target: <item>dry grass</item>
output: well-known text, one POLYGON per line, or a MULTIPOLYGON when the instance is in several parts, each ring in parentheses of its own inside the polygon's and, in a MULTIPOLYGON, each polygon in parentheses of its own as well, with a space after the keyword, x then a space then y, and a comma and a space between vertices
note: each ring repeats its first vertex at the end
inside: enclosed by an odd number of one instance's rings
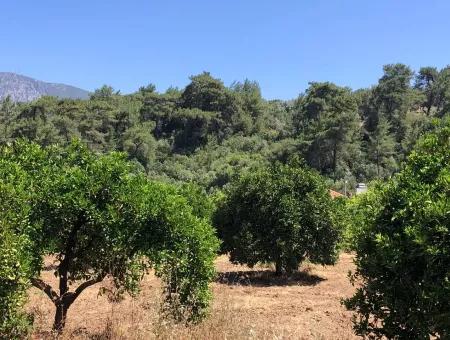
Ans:
MULTIPOLYGON (((351 327, 351 314, 340 305, 340 299, 352 295, 353 289, 347 278, 347 272, 353 268, 351 255, 342 254, 337 266, 326 266, 304 265, 301 272, 289 279, 274 279, 272 272, 263 267, 250 269, 244 266, 234 266, 224 256, 217 259, 216 266, 219 274, 217 282, 213 284, 214 300, 210 317, 199 325, 186 327, 168 322, 160 318, 159 311, 160 301, 159 297, 160 285, 158 280, 152 275, 147 276, 143 282, 141 294, 135 299, 128 297, 118 303, 110 303, 105 296, 98 296, 98 288, 109 283, 104 282, 88 289, 81 295, 69 310, 67 326, 62 338, 67 339, 233 339, 355 339, 351 327)), ((54 309, 47 297, 33 287, 30 291, 30 301, 27 307, 35 316, 34 339, 50 339, 54 336, 50 333, 54 309)), ((51 269, 41 275, 48 282, 57 283, 51 269)))

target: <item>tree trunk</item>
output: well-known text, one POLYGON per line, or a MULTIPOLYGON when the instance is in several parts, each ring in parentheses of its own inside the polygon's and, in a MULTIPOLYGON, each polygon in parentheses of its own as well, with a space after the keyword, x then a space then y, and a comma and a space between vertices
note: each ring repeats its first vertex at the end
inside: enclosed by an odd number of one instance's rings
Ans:
POLYGON ((74 292, 68 292, 67 280, 64 276, 60 278, 60 283, 61 291, 65 294, 59 295, 55 292, 51 286, 40 279, 35 278, 31 278, 30 283, 35 287, 39 289, 45 293, 54 304, 56 308, 55 316, 54 320, 53 329, 59 333, 61 333, 65 326, 67 314, 68 309, 80 294, 87 288, 103 280, 104 276, 105 275, 101 275, 95 278, 84 282, 78 286, 74 292))
POLYGON ((275 276, 282 276, 283 274, 283 270, 282 263, 281 259, 278 259, 275 264, 276 270, 275 274, 277 275, 275 276))
POLYGON ((332 163, 333 169, 333 176, 335 182, 336 180, 336 176, 337 160, 337 145, 338 144, 334 143, 333 150, 333 165, 332 163))
POLYGON ((376 160, 377 172, 377 176, 379 180, 380 177, 380 165, 378 145, 377 144, 376 156, 376 160))
POLYGON ((62 332, 65 326, 67 313, 69 306, 64 303, 65 302, 61 302, 56 305, 56 309, 53 327, 53 330, 57 331, 58 333, 62 332))

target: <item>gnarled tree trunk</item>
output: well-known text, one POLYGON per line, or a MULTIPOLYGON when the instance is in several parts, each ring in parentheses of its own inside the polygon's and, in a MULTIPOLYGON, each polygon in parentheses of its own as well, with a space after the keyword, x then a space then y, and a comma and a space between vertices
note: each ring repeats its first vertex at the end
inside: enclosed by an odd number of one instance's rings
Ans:
POLYGON ((46 293, 46 294, 54 304, 56 308, 54 320, 53 329, 59 333, 64 329, 66 321, 68 309, 76 299, 84 290, 90 286, 102 281, 105 275, 99 275, 98 277, 84 282, 77 287, 74 292, 68 292, 67 282, 63 279, 61 283, 60 279, 60 286, 62 284, 62 290, 59 291, 63 294, 58 295, 53 289, 50 285, 39 279, 32 278, 31 281, 32 285, 46 293))
POLYGON ((62 303, 60 303, 56 305, 56 310, 54 320, 53 329, 56 331, 60 332, 64 329, 67 315, 67 312, 69 307, 62 303))

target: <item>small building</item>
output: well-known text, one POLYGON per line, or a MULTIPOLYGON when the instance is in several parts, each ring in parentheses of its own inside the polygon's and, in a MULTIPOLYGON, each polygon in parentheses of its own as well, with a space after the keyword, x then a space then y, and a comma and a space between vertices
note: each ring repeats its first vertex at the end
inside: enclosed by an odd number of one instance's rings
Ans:
POLYGON ((344 195, 338 192, 331 189, 330 188, 329 193, 331 197, 332 198, 334 199, 338 197, 345 197, 344 195))
POLYGON ((356 187, 356 195, 358 195, 366 192, 367 190, 368 189, 366 184, 364 183, 358 183, 356 187))

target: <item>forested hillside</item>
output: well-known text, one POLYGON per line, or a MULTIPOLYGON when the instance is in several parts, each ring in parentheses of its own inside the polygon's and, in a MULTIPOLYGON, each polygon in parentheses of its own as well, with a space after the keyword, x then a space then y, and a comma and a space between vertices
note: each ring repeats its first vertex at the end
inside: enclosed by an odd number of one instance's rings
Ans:
POLYGON ((430 127, 432 119, 442 117, 450 113, 450 66, 441 70, 426 66, 415 72, 404 64, 384 65, 382 76, 372 88, 354 90, 327 82, 312 82, 307 90, 292 101, 264 100, 258 82, 247 80, 226 86, 207 72, 191 77, 190 82, 184 89, 171 88, 160 94, 152 84, 140 88, 135 94, 123 95, 107 85, 97 90, 87 100, 60 99, 53 97, 43 97, 30 103, 14 103, 9 97, 0 102, 0 142, 5 143, 20 138, 25 138, 43 145, 67 144, 74 138, 80 139, 93 150, 101 153, 112 150, 121 150, 150 176, 171 181, 194 181, 209 190, 224 186, 237 174, 275 160, 286 161, 294 155, 299 155, 312 167, 317 169, 328 178, 331 186, 339 191, 347 180, 351 188, 358 182, 388 177, 395 172, 420 135, 430 127))

